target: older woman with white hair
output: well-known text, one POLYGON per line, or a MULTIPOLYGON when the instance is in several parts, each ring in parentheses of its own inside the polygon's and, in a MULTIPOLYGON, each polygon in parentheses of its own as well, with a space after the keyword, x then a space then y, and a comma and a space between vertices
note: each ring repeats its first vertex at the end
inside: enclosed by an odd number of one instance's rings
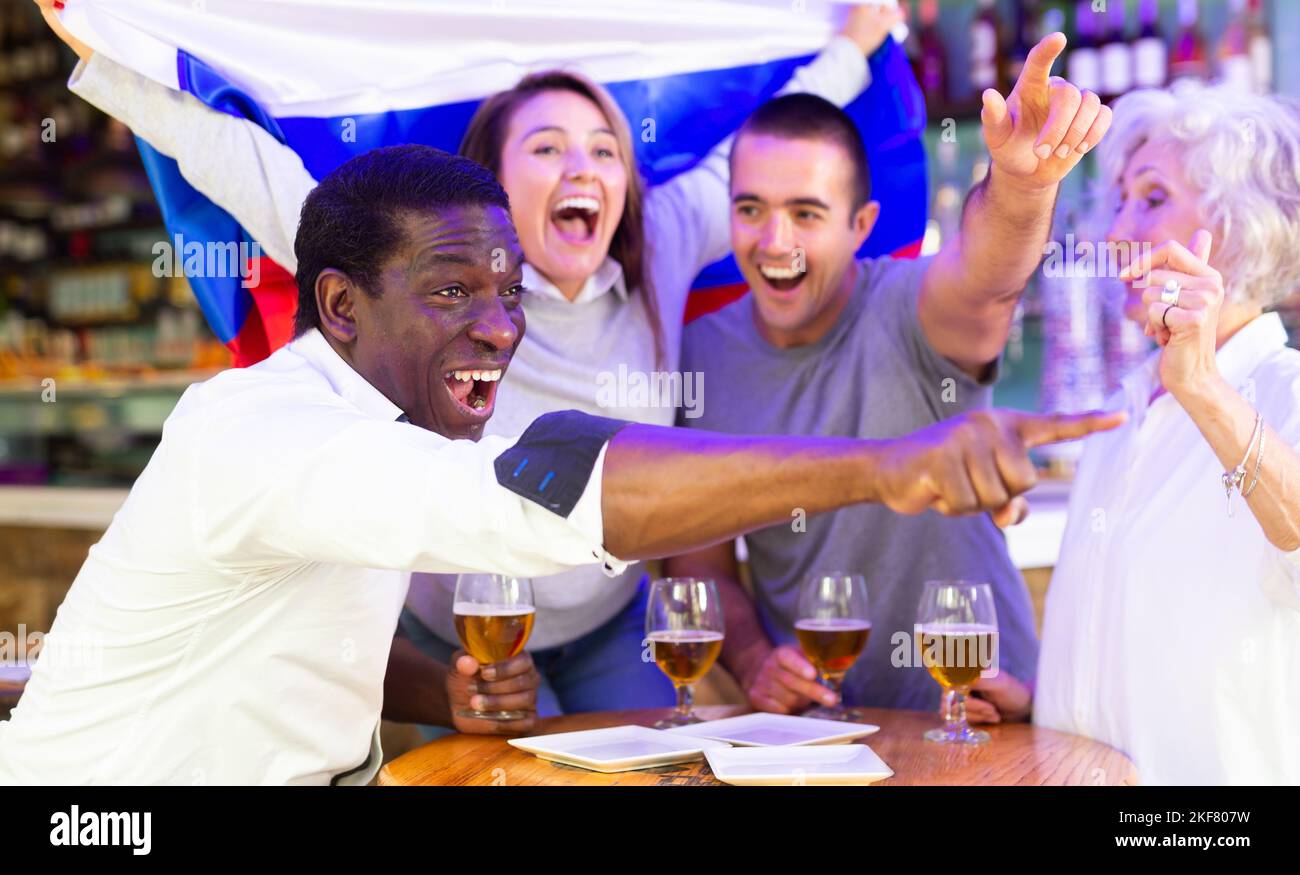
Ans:
POLYGON ((1127 283, 1126 316, 1143 324, 1160 348, 1124 380, 1111 406, 1129 412, 1125 427, 1088 438, 1074 484, 1063 548, 1048 592, 1036 692, 1007 675, 982 680, 970 705, 971 720, 1033 719, 1037 724, 1098 738, 1130 754, 1143 782, 1159 784, 1300 783, 1300 417, 1300 351, 1288 348, 1285 328, 1273 308, 1300 288, 1300 105, 1287 99, 1250 95, 1224 88, 1189 85, 1168 90, 1140 90, 1116 102, 1112 128, 1099 153, 1102 185, 1114 211, 1107 240, 1139 250, 1120 275, 1127 283))

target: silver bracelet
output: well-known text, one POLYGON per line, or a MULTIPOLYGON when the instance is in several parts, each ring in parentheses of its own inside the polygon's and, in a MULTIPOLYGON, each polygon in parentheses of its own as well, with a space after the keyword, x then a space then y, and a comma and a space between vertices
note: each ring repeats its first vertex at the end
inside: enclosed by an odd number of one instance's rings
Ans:
POLYGON ((1249 486, 1242 493, 1243 498, 1248 498, 1252 493, 1258 484, 1261 470, 1265 444, 1266 430, 1261 423, 1260 437, 1255 467, 1252 480, 1249 486))
POLYGON ((1246 465, 1257 438, 1261 433, 1262 418, 1257 410, 1255 421, 1245 454, 1239 464, 1234 468, 1223 473, 1222 481, 1225 488, 1227 504, 1227 514, 1230 518, 1234 516, 1234 509, 1232 499, 1234 489, 1239 491, 1246 475, 1246 465))

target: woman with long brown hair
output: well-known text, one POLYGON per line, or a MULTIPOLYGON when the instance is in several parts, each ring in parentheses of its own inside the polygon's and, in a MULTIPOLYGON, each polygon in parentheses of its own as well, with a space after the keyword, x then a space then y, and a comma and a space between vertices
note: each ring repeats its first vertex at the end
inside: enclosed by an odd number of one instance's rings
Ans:
MULTIPOLYGON (((459 151, 493 170, 506 189, 525 258, 527 334, 498 393, 500 402, 487 430, 502 434, 518 433, 540 413, 570 407, 627 420, 671 426, 678 410, 673 399, 612 390, 625 379, 651 386, 691 377, 677 372, 686 299, 697 272, 729 251, 728 137, 697 166, 659 186, 647 188, 638 173, 628 121, 605 89, 578 73, 554 69, 526 76, 516 87, 484 100, 470 122, 459 151)), ((636 565, 612 581, 593 568, 533 581, 537 613, 532 653, 543 682, 538 713, 668 706, 676 701, 672 685, 645 656, 645 568, 636 565)), ((868 83, 866 56, 880 45, 899 17, 896 9, 856 6, 843 30, 813 62, 797 71, 784 90, 815 92, 842 105, 853 99, 868 83)), ((457 641, 451 618, 455 579, 415 573, 402 622, 404 632, 431 657, 449 659, 457 641)))

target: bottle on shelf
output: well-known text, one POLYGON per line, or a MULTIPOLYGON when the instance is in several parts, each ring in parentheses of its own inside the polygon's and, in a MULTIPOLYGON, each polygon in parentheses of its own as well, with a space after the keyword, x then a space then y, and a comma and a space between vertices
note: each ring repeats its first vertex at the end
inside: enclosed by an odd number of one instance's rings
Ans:
POLYGON ((1099 95, 1103 101, 1108 103, 1128 92, 1133 86, 1134 60, 1134 49, 1126 34, 1126 4, 1121 0, 1111 0, 1107 10, 1107 27, 1099 49, 1101 88, 1099 95))
POLYGON ((1208 54, 1205 40, 1197 26, 1199 7, 1198 0, 1179 0, 1178 8, 1179 30, 1174 42, 1170 60, 1169 77, 1171 82, 1185 77, 1203 80, 1208 79, 1208 54))
MULTIPOLYGON (((1103 329, 1102 296, 1090 271, 1074 269, 1074 257, 1081 244, 1072 232, 1063 234, 1058 231, 1053 242, 1064 253, 1063 270, 1043 271, 1038 286, 1043 344, 1040 384, 1040 407, 1043 411, 1072 413, 1101 407, 1105 399, 1106 366, 1103 329)), ((1044 447, 1042 453, 1054 475, 1069 475, 1073 472, 1082 450, 1077 443, 1044 447)), ((1057 228, 1081 228, 1076 210, 1066 207, 1057 228)))
POLYGON ((1250 0, 1250 9, 1247 27, 1247 43, 1252 71, 1252 79, 1256 90, 1262 93, 1272 92, 1273 86, 1273 50, 1272 41, 1265 18, 1261 0, 1250 0))
MULTIPOLYGON (((1051 33, 1066 31, 1067 14, 1065 10, 1067 6, 1064 0, 1050 0, 1049 4, 1043 7, 1040 17, 1040 24, 1036 37, 1040 38, 1051 33)), ((1068 55, 1066 59, 1059 62, 1067 65, 1065 68, 1057 67, 1057 71, 1068 68, 1068 55)), ((1076 37, 1070 34, 1069 39, 1070 47, 1073 47, 1076 37)))
POLYGON ((1255 88, 1253 67, 1249 53, 1249 23, 1247 15, 1246 0, 1228 0, 1229 20, 1220 38, 1217 51, 1217 73, 1219 80, 1228 85, 1249 91, 1255 88))
POLYGON ((945 116, 951 103, 947 80, 946 50, 937 26, 939 0, 920 0, 920 26, 917 31, 916 42, 915 75, 924 94, 932 117, 945 116))
POLYGON ((1001 68, 999 36, 999 24, 994 0, 980 0, 978 11, 970 26, 970 85, 977 103, 983 91, 989 88, 1000 88, 999 75, 1001 68))
POLYGON ((1068 50, 1067 63, 1067 79, 1081 91, 1088 90, 1101 94, 1101 59, 1097 41, 1097 19, 1090 0, 1079 0, 1075 5, 1075 38, 1068 50))
POLYGON ((1140 13, 1141 30, 1133 46, 1134 76, 1134 88, 1163 88, 1167 82, 1168 66, 1168 47, 1156 28, 1159 8, 1157 0, 1141 0, 1140 13))
POLYGON ((1038 0, 1024 0, 1015 5, 1013 22, 1007 47, 1003 55, 1003 69, 1002 82, 1006 88, 1012 88, 1018 80, 1029 51, 1039 39, 1041 13, 1038 0))

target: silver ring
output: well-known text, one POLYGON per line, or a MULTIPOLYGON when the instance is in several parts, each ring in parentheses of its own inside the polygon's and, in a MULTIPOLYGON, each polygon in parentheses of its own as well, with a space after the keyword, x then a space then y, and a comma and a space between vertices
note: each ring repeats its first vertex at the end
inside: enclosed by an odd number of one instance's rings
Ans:
POLYGON ((1182 286, 1178 280, 1172 278, 1166 281, 1161 292, 1160 299, 1162 303, 1174 306, 1178 305, 1182 286))
POLYGON ((1171 330, 1167 323, 1167 313, 1177 305, 1170 303, 1166 308, 1162 315, 1162 323, 1163 327, 1167 330, 1171 330))

